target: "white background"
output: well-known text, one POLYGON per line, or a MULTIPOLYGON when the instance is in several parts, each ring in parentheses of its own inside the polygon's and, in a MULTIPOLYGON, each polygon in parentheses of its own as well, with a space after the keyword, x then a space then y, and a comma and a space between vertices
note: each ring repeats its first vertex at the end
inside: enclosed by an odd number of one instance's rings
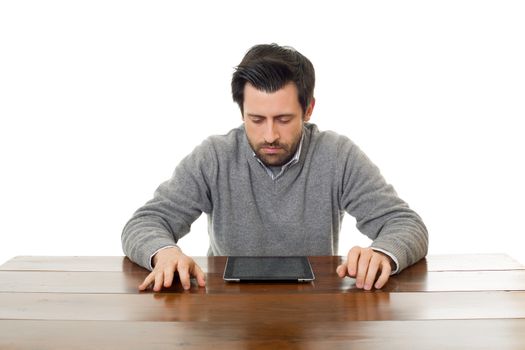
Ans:
MULTIPOLYGON (((0 1, 0 263, 16 255, 121 255, 120 230, 135 210, 150 198, 158 184, 170 177, 175 165, 208 135, 224 133, 241 123, 240 113, 230 97, 230 80, 233 68, 252 44, 273 42, 294 47, 310 58, 317 70, 316 107, 312 120, 323 130, 332 129, 353 139, 381 169, 387 180, 424 219, 430 231, 430 254, 504 252, 524 263, 525 138, 521 119, 525 118, 525 6, 522 1, 372 1, 349 3, 345 1, 165 1, 48 1, 0 1)), ((208 248, 204 215, 180 243, 189 255, 205 255, 208 248)), ((344 254, 353 244, 368 244, 354 227, 354 219, 347 215, 343 228, 340 254, 344 254)))

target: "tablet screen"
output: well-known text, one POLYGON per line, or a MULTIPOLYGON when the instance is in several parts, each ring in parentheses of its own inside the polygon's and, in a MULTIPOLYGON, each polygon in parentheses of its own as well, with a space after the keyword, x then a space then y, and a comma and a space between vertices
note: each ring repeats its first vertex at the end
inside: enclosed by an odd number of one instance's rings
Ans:
POLYGON ((230 281, 257 280, 283 280, 306 281, 310 281, 314 279, 314 275, 307 257, 297 257, 228 257, 223 278, 230 281))

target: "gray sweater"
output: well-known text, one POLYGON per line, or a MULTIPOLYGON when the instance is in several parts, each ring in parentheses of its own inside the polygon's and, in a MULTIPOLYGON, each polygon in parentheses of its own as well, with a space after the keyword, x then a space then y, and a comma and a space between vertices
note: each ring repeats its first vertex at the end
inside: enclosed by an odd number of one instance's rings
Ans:
POLYGON ((155 252, 165 246, 172 246, 190 231, 190 226, 203 212, 208 214, 208 230, 210 241, 208 255, 220 256, 237 255, 337 255, 339 234, 345 211, 355 217, 358 230, 373 240, 372 247, 393 257, 399 271, 416 262, 427 254, 428 234, 421 218, 398 197, 392 186, 386 183, 378 169, 350 139, 332 132, 320 132, 314 124, 306 123, 303 129, 304 137, 299 160, 274 181, 255 157, 246 137, 244 126, 231 130, 227 135, 211 136, 180 162, 170 179, 159 186, 151 200, 137 210, 125 226, 122 235, 123 250, 131 260, 151 270, 150 259, 155 252))

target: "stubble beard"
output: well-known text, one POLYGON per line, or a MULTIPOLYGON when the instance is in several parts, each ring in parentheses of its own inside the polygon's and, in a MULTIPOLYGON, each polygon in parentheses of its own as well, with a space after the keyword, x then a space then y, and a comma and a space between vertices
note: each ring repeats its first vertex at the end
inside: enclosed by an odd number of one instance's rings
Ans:
POLYGON ((268 143, 264 142, 257 145, 255 145, 248 139, 249 144, 254 151, 257 157, 267 166, 281 166, 285 164, 290 161, 295 154, 299 145, 301 138, 302 132, 295 138, 291 144, 287 144, 281 143, 277 141, 273 143, 268 143), (262 152, 262 149, 268 147, 277 147, 282 150, 277 154, 266 154, 262 152))

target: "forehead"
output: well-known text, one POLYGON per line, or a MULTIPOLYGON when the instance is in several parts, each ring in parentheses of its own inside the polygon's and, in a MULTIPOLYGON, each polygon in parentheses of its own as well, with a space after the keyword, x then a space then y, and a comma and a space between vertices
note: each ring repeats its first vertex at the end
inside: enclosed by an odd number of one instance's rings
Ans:
POLYGON ((245 112, 263 115, 275 115, 285 113, 294 113, 301 108, 298 97, 298 91, 295 83, 291 82, 275 92, 267 92, 259 90, 249 83, 246 83, 244 90, 244 108, 245 112))

